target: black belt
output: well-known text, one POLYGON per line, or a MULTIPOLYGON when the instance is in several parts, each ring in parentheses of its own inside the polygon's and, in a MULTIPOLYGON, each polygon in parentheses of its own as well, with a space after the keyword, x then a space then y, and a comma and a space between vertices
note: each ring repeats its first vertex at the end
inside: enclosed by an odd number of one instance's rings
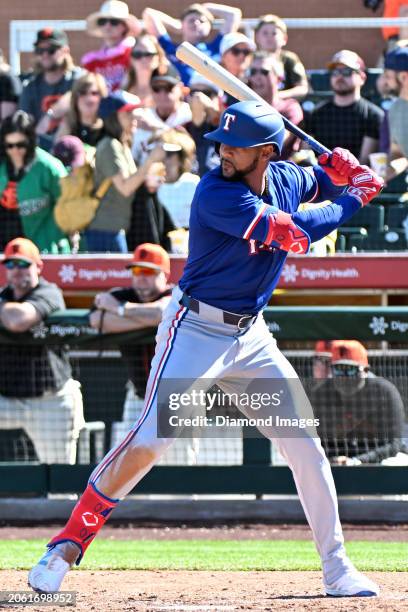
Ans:
MULTIPOLYGON (((246 328, 253 323, 257 315, 243 314, 245 315, 236 314, 213 307, 214 309, 219 310, 222 315, 222 319, 224 323, 237 326, 241 330, 246 328)), ((187 307, 197 314, 200 314, 200 301, 196 300, 196 299, 189 296, 184 292, 179 302, 179 303, 187 307)))

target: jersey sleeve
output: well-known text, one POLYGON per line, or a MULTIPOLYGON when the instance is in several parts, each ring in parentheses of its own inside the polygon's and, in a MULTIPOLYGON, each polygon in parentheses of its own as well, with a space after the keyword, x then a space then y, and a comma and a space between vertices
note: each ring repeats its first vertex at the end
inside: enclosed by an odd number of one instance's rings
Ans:
POLYGON ((60 289, 54 285, 51 284, 46 286, 40 286, 28 296, 25 301, 32 304, 44 320, 49 315, 57 310, 61 310, 65 309, 65 305, 62 293, 60 289))
POLYGON ((226 183, 225 181, 215 181, 202 188, 198 187, 196 194, 196 203, 199 223, 204 227, 211 228, 226 234, 247 240, 254 239, 268 245, 272 241, 273 225, 273 220, 272 216, 278 209, 265 203, 262 199, 255 195, 243 184, 239 182, 226 183))
POLYGON ((165 52, 167 56, 175 56, 177 46, 172 40, 168 34, 167 33, 158 37, 158 42, 165 52))

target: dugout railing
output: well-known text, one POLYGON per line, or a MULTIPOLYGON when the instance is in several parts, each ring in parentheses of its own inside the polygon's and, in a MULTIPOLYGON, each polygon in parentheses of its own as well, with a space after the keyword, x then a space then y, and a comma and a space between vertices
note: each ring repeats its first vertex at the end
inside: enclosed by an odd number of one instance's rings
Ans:
MULTIPOLYGON (((369 307, 273 307, 264 311, 269 327, 286 355, 303 377, 310 373, 314 342, 323 339, 351 338, 361 340, 369 348, 370 362, 375 372, 393 382, 398 388, 404 403, 405 417, 407 422, 408 374, 408 307, 373 308, 369 307)), ((14 334, 0 328, 0 345, 18 344, 22 347, 49 345, 69 347, 74 376, 82 383, 86 420, 105 422, 105 450, 109 449, 112 433, 112 424, 120 418, 126 393, 125 387, 127 376, 118 349, 119 345, 147 346, 153 341, 155 330, 118 334, 101 335, 89 326, 87 310, 69 310, 54 315, 45 323, 24 334, 14 334)), ((204 465, 157 465, 137 487, 137 494, 255 494, 295 494, 295 489, 290 470, 284 465, 272 465, 270 440, 259 438, 243 437, 239 463, 225 465, 221 463, 204 465)), ((40 464, 34 460, 23 461, 17 460, 0 462, 0 496, 45 496, 49 494, 64 494, 81 492, 94 465, 40 464)), ((391 495, 408 493, 408 467, 365 464, 357 467, 332 466, 339 495, 391 495)), ((2 442, 7 438, 7 432, 2 431, 2 442)))

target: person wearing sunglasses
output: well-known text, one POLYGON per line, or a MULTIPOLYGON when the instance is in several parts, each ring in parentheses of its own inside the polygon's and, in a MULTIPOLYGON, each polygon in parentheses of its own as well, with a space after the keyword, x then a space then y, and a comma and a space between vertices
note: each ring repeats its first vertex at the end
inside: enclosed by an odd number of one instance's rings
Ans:
POLYGON ((348 50, 342 50, 334 54, 328 65, 330 76, 330 84, 334 97, 318 105, 306 119, 306 131, 322 142, 329 148, 336 146, 346 148, 358 158, 361 164, 369 164, 369 155, 379 151, 379 143, 380 131, 384 116, 384 111, 376 105, 361 96, 361 90, 367 78, 363 59, 355 52, 348 50))
MULTIPOLYGON (((99 330, 103 333, 116 333, 136 330, 157 327, 161 320, 163 311, 169 303, 172 287, 169 283, 170 269, 170 261, 168 253, 159 245, 150 243, 144 243, 135 248, 131 262, 125 266, 131 271, 130 286, 99 293, 95 296, 94 305, 90 315, 90 323, 92 327, 99 330)), ((154 345, 150 344, 141 346, 127 343, 120 346, 122 356, 127 368, 129 379, 132 385, 125 404, 125 413, 130 409, 130 404, 144 397, 150 365, 154 352, 154 345)), ((123 420, 129 420, 125 414, 123 420)))
POLYGON ((37 326, 42 326, 49 315, 56 311, 65 309, 62 291, 54 284, 42 278, 43 264, 39 250, 32 241, 19 237, 7 243, 1 263, 6 273, 6 284, 0 291, 0 321, 2 326, 11 333, 10 343, 0 346, 0 425, 2 429, 23 428, 32 440, 38 459, 42 463, 75 463, 78 435, 84 423, 82 399, 79 383, 73 379, 68 353, 65 348, 41 343, 36 345, 17 342, 12 338, 37 326))
POLYGON ((107 86, 103 76, 97 73, 86 72, 73 85, 69 109, 62 120, 54 138, 55 142, 64 137, 69 135, 78 137, 84 144, 94 148, 104 136, 103 120, 98 115, 98 111, 100 102, 103 97, 107 96, 108 92, 107 86))
POLYGON ((122 91, 115 91, 102 99, 99 108, 99 117, 103 119, 105 136, 97 145, 95 160, 95 186, 97 190, 109 178, 111 183, 100 200, 95 216, 85 231, 87 245, 89 252, 117 252, 128 253, 126 234, 130 226, 132 211, 132 204, 137 190, 144 184, 150 167, 156 162, 161 162, 164 158, 163 148, 158 145, 149 153, 141 164, 137 168, 133 158, 130 147, 134 133, 137 128, 137 118, 134 111, 140 107, 140 101, 137 97, 122 91))
MULTIPOLYGON (((234 32, 224 36, 220 46, 221 65, 233 75, 241 80, 245 80, 245 75, 251 62, 253 53, 256 49, 255 43, 242 33, 238 32, 234 32)), ((225 93, 223 99, 223 104, 225 108, 239 101, 229 93, 225 93)))
MULTIPOLYGON (((68 37, 64 31, 51 28, 45 28, 38 31, 34 47, 36 65, 33 74, 23 84, 23 88, 19 103, 19 108, 30 114, 39 125, 39 134, 53 134, 57 128, 60 120, 69 107, 69 93, 75 81, 82 74, 82 70, 74 65, 73 59, 70 53, 68 37)), ((48 141, 51 145, 52 138, 48 141)))
POLYGON ((132 151, 134 158, 139 162, 146 158, 146 152, 154 145, 154 141, 159 138, 163 132, 173 128, 178 128, 190 122, 192 116, 189 104, 184 101, 185 89, 179 72, 170 64, 163 68, 158 68, 153 71, 150 82, 154 106, 150 108, 145 108, 138 114, 138 129, 134 132, 132 151))
POLYGON ((182 12, 178 20, 163 12, 149 7, 143 11, 143 21, 148 32, 156 37, 171 64, 178 70, 185 85, 189 86, 194 69, 178 59, 176 55, 176 51, 179 43, 174 41, 169 34, 168 30, 177 35, 177 38, 188 42, 210 57, 218 61, 220 57, 220 46, 225 35, 238 29, 241 20, 242 14, 239 8, 226 5, 206 2, 201 4, 195 3, 187 6, 182 12), (218 19, 221 23, 219 31, 210 42, 208 39, 211 33, 214 18, 218 19))
POLYGON ((108 0, 101 5, 99 10, 89 15, 86 20, 88 35, 102 39, 103 43, 101 49, 89 51, 81 59, 81 64, 87 71, 100 73, 105 79, 109 92, 121 88, 130 64, 130 55, 135 43, 135 36, 139 35, 142 29, 139 20, 129 12, 128 4, 119 0, 108 0))
POLYGON ((331 342, 330 350, 331 354, 329 366, 330 371, 309 396, 317 418, 320 423, 318 431, 327 455, 333 464, 353 465, 363 463, 380 463, 383 459, 393 456, 403 448, 401 436, 404 419, 404 405, 397 387, 390 381, 370 371, 367 349, 357 340, 336 340, 331 342))
POLYGON ((155 38, 149 34, 145 34, 136 39, 135 44, 131 52, 130 66, 123 85, 123 89, 140 98, 142 107, 154 107, 154 102, 151 86, 151 78, 154 70, 164 71, 167 64, 164 53, 162 49, 155 38))
MULTIPOLYGON (((303 114, 302 107, 296 99, 292 98, 282 98, 279 88, 280 76, 279 78, 280 71, 279 64, 274 56, 266 52, 258 51, 254 55, 248 71, 248 82, 249 86, 282 115, 296 125, 300 125, 303 120, 303 114)), ((283 152, 281 158, 287 159, 300 148, 300 141, 291 133, 287 131, 285 136, 283 152)))
POLYGON ((291 98, 302 98, 308 93, 308 84, 306 72, 303 64, 297 54, 285 49, 288 39, 287 26, 283 19, 274 14, 268 14, 260 17, 254 32, 255 42, 259 51, 264 51, 274 56, 279 70, 279 86, 282 99, 291 98))
POLYGON ((23 235, 33 241, 42 252, 53 253, 70 253, 70 247, 68 239, 59 228, 54 219, 53 210, 60 193, 60 178, 66 176, 66 171, 62 163, 54 157, 36 146, 36 137, 34 121, 26 112, 19 110, 3 121, 0 131, 0 249, 12 238, 23 235))

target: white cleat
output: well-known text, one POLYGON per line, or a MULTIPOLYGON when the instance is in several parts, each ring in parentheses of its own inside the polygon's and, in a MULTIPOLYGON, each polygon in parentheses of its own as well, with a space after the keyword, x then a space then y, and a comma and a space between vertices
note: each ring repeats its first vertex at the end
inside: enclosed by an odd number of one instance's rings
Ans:
POLYGON ((346 571, 336 580, 332 584, 327 584, 324 580, 324 587, 327 595, 335 597, 373 597, 379 595, 380 589, 378 585, 374 582, 355 569, 351 569, 346 571))
POLYGON ((37 592, 44 593, 51 593, 59 591, 62 582, 66 574, 71 568, 70 564, 66 561, 55 551, 51 550, 46 552, 37 565, 35 565, 29 573, 28 579, 28 583, 31 588, 37 592))

